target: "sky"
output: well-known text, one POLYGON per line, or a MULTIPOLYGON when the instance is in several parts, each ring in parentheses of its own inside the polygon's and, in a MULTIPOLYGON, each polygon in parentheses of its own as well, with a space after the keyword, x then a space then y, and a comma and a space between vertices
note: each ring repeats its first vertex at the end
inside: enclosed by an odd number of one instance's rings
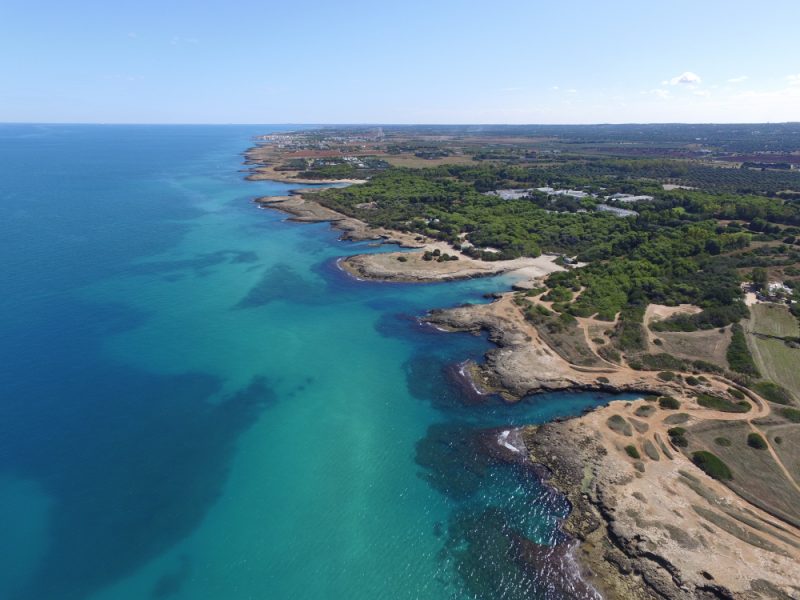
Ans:
POLYGON ((614 0, 481 0, 326 1, 308 0, 173 1, 1 0, 0 5, 0 122, 175 123, 612 123, 635 122, 800 122, 800 0, 779 0, 758 4, 741 0, 672 0, 665 2, 614 0))

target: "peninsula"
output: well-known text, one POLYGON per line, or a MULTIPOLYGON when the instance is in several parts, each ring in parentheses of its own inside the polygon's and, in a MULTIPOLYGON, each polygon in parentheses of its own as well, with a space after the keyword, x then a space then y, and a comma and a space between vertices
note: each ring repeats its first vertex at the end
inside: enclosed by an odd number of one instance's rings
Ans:
POLYGON ((588 580, 607 598, 795 598, 800 596, 800 310, 793 299, 800 280, 800 134, 794 125, 724 126, 661 126, 378 127, 333 128, 265 136, 246 155, 250 178, 297 182, 293 196, 258 198, 259 205, 284 211, 297 221, 330 221, 348 239, 398 244, 398 251, 353 255, 339 265, 355 277, 393 282, 425 282, 508 274, 514 287, 489 303, 432 311, 421 319, 449 331, 486 331, 497 348, 463 370, 477 390, 512 403, 537 392, 575 389, 636 392, 642 399, 611 404, 574 419, 514 430, 527 450, 519 460, 546 467, 550 483, 567 496, 573 508, 563 528, 580 541, 578 557, 588 580), (338 184, 305 189, 309 183, 338 184))

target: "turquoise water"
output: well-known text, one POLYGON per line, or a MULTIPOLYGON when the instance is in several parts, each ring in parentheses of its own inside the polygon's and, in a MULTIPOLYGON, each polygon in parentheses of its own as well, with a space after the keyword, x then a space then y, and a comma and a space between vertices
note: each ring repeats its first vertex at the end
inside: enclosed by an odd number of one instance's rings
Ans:
POLYGON ((472 406, 456 381, 454 364, 481 356, 490 346, 483 337, 438 332, 415 321, 427 309, 483 300, 483 293, 508 288, 503 278, 421 286, 357 282, 337 270, 335 258, 371 247, 342 242, 326 224, 294 224, 249 202, 254 196, 287 193, 286 184, 243 181, 240 155, 254 136, 280 127, 13 126, 0 127, 0 252, 3 268, 0 320, 0 556, 0 597, 16 600, 266 599, 491 598, 580 597, 557 525, 568 507, 530 472, 494 459, 482 449, 480 430, 576 414, 609 398, 590 394, 552 394, 511 407, 495 402, 472 406))

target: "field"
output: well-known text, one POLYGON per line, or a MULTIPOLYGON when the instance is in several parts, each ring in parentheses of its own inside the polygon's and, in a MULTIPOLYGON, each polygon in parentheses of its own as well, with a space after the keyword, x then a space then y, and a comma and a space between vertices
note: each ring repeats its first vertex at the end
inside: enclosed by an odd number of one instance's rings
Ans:
POLYGON ((786 306, 777 304, 764 303, 751 306, 751 318, 750 327, 753 332, 756 333, 778 337, 795 337, 800 336, 800 327, 796 318, 791 314, 786 306))
POLYGON ((418 168, 430 168, 445 164, 475 164, 470 156, 458 155, 428 159, 414 156, 413 154, 403 154, 399 155, 382 155, 379 157, 393 166, 397 167, 418 168))
POLYGON ((796 400, 800 399, 800 349, 790 348, 780 340, 748 335, 748 344, 758 367, 763 376, 790 391, 796 400))
POLYGON ((688 332, 651 331, 649 327, 652 322, 667 319, 675 315, 684 314, 696 314, 701 311, 698 307, 687 305, 672 307, 654 304, 650 304, 645 311, 644 322, 648 337, 648 352, 655 354, 664 352, 677 357, 692 360, 703 360, 717 365, 723 368, 728 368, 726 352, 731 340, 731 332, 728 326, 721 333, 719 329, 713 329, 688 332), (660 340, 660 345, 654 342, 660 340))
MULTIPOLYGON (((751 449, 746 443, 747 435, 753 431, 745 421, 712 421, 708 420, 689 427, 689 453, 698 450, 710 451, 724 461, 733 473, 733 480, 726 483, 737 493, 757 506, 790 522, 800 526, 800 492, 788 479, 768 451, 751 449), (727 439, 731 444, 722 445, 716 442, 717 437, 727 439)), ((788 429, 784 434, 788 438, 796 429, 788 429)), ((787 439, 785 444, 795 441, 787 439)))
POLYGON ((723 368, 727 368, 726 352, 731 340, 731 332, 730 327, 725 327, 722 333, 717 329, 693 332, 659 332, 651 334, 653 338, 662 340, 661 346, 651 343, 649 349, 651 353, 665 352, 674 356, 691 360, 703 360, 717 365, 723 368))
POLYGON ((800 334, 798 323, 785 306, 770 304, 757 304, 750 307, 751 319, 744 323, 749 346, 757 366, 764 377, 789 390, 796 400, 800 400, 800 349, 790 347, 777 337, 794 337, 800 334))

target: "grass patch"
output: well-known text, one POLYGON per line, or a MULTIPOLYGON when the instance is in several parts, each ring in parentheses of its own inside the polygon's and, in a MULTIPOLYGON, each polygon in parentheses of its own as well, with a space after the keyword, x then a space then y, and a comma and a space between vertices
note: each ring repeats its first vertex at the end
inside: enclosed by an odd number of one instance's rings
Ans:
POLYGON ((715 437, 714 442, 718 445, 724 447, 730 447, 731 445, 731 440, 725 437, 715 437))
POLYGON ((621 415, 613 415, 607 419, 606 424, 611 430, 619 434, 627 436, 632 436, 633 432, 632 427, 621 415))
POLYGON ((692 453, 692 459, 695 465, 711 477, 718 480, 728 481, 733 479, 732 473, 726 464, 714 454, 710 452, 701 450, 692 453))
POLYGON ((675 425, 685 423, 689 420, 690 416, 688 413, 676 413, 678 414, 673 414, 666 417, 663 422, 666 424, 675 425))

